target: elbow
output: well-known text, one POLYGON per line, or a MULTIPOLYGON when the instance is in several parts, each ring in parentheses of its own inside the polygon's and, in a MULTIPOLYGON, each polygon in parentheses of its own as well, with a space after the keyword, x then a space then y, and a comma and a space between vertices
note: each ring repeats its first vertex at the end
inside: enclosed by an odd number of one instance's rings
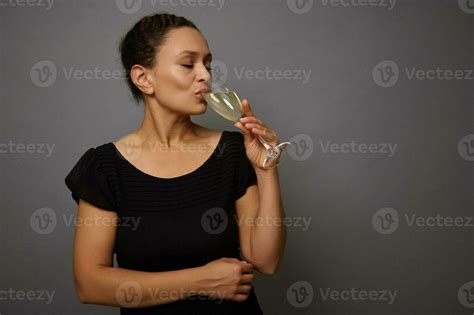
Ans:
POLYGON ((277 268, 260 268, 256 270, 260 271, 259 272, 265 275, 269 275, 269 276, 273 275, 277 272, 277 268))
POLYGON ((74 277, 74 283, 76 295, 78 299, 81 304, 90 304, 94 303, 90 300, 90 294, 87 293, 91 291, 90 290, 85 284, 89 282, 86 277, 82 276, 81 278, 79 275, 75 274, 74 277))
POLYGON ((270 276, 275 274, 275 270, 259 269, 257 270, 262 274, 270 276))
POLYGON ((81 304, 91 304, 91 302, 87 294, 87 290, 79 281, 75 280, 75 289, 76 295, 78 299, 81 304))
POLYGON ((265 275, 269 275, 269 276, 273 275, 277 272, 279 264, 279 262, 277 262, 273 263, 264 265, 257 266, 255 267, 258 272, 263 274, 265 275))
POLYGON ((266 275, 273 275, 277 272, 280 262, 280 258, 271 260, 266 258, 258 258, 253 256, 249 257, 248 256, 244 256, 245 259, 254 266, 254 269, 260 273, 266 275))
POLYGON ((96 268, 76 268, 74 272, 74 280, 75 292, 78 299, 81 304, 88 304, 109 305, 110 301, 108 300, 107 293, 101 288, 103 287, 101 279, 101 266, 96 268))
POLYGON ((81 289, 76 283, 76 295, 78 299, 81 304, 90 304, 90 302, 86 294, 86 289, 85 291, 82 287, 81 289))
POLYGON ((78 299, 81 304, 91 304, 87 299, 79 294, 77 294, 78 299))

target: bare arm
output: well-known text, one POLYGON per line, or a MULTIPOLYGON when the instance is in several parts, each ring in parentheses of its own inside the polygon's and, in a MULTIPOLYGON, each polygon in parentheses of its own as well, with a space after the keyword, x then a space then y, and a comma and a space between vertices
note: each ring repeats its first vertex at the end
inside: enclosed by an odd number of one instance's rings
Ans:
POLYGON ((257 185, 252 185, 247 188, 246 192, 241 198, 236 201, 236 210, 238 214, 239 222, 239 235, 242 254, 246 260, 253 264, 258 271, 267 275, 273 275, 277 270, 283 255, 286 242, 286 228, 283 222, 285 215, 280 194, 279 178, 277 168, 265 171, 256 168, 257 185))
POLYGON ((191 293, 197 293, 201 294, 207 289, 208 283, 206 279, 207 275, 204 268, 200 267, 164 272, 145 272, 113 267, 113 250, 115 239, 117 213, 110 211, 105 211, 81 199, 79 204, 75 237, 74 242, 74 258, 73 267, 76 292, 81 303, 94 304, 122 307, 145 307, 173 302, 184 298, 191 293))

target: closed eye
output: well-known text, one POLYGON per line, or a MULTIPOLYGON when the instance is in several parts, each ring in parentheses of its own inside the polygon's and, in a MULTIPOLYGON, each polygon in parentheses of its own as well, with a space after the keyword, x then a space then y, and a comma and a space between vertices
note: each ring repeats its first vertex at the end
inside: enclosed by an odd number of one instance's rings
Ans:
MULTIPOLYGON (((193 65, 182 64, 182 66, 186 67, 187 68, 193 68, 193 65)), ((209 71, 211 71, 211 67, 207 67, 205 68, 209 71)))

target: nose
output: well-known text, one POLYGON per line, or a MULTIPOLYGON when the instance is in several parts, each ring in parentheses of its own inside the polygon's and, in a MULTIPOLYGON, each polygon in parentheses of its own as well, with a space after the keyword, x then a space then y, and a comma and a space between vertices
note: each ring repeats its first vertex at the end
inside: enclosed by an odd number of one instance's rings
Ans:
POLYGON ((212 73, 203 65, 201 65, 198 75, 198 81, 200 82, 204 82, 209 86, 212 79, 212 73))

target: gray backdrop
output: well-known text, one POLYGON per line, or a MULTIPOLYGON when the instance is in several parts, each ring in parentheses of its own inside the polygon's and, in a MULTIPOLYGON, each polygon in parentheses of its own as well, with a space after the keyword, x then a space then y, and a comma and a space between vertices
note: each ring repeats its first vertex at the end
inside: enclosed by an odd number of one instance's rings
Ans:
MULTIPOLYGON (((474 186, 473 61, 474 0, 311 0, 239 1, 235 0, 91 1, 1 0, 0 5, 1 180, 0 259, 0 314, 119 314, 116 308, 80 304, 75 295, 72 273, 72 246, 76 208, 63 179, 77 160, 88 148, 115 140, 140 126, 143 107, 135 107, 122 77, 117 48, 120 37, 142 16, 163 10, 188 17, 203 30, 214 56, 214 72, 251 103, 257 116, 278 132, 280 139, 292 141, 279 166, 288 237, 284 259, 276 276, 258 275, 254 285, 264 314, 470 314, 474 312, 473 233, 474 186)), ((209 109, 204 115, 192 117, 194 121, 214 129, 239 130, 209 109)))

